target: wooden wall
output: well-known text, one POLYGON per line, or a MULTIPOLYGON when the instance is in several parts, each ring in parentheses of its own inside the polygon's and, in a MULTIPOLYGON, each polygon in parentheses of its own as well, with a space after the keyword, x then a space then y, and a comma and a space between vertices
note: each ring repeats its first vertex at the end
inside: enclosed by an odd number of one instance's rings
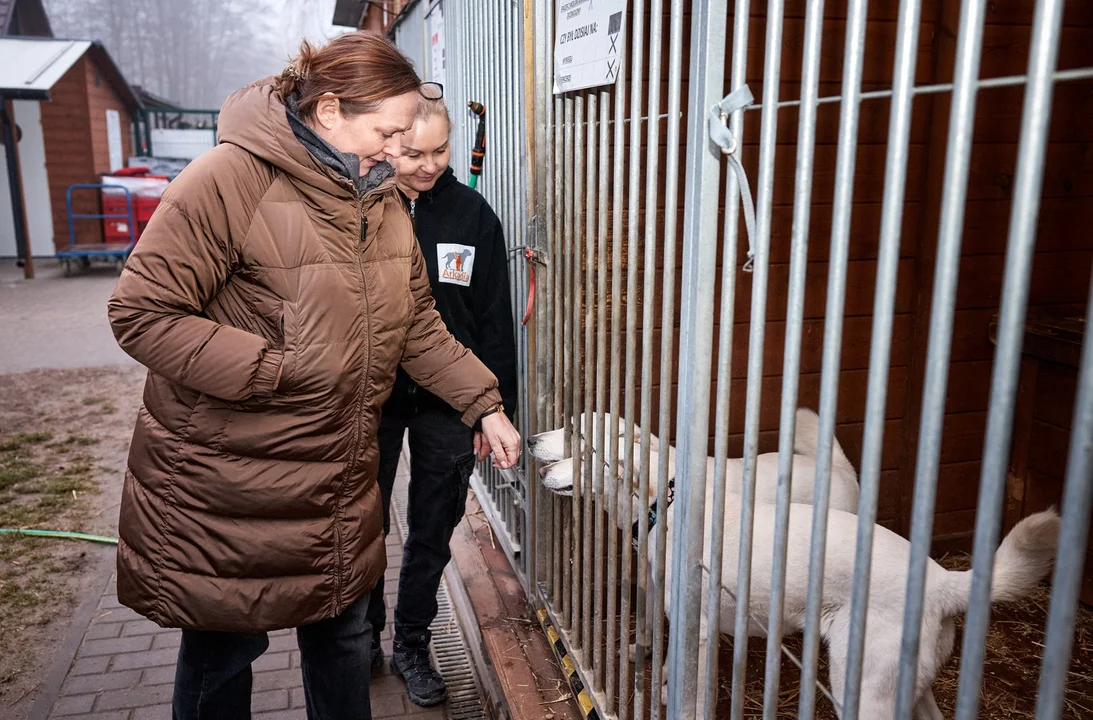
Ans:
POLYGON ((100 70, 95 62, 89 59, 85 63, 86 79, 94 168, 96 176, 110 172, 110 166, 106 114, 107 109, 117 110, 120 118, 123 164, 127 164, 129 158, 132 154, 131 114, 114 87, 100 70))
MULTIPOLYGON (((94 169, 88 111, 87 66, 90 62, 86 55, 69 69, 53 87, 50 101, 41 103, 42 118, 53 219, 55 245, 61 248, 70 242, 65 200, 67 188, 74 183, 94 182, 94 169)), ((77 241, 81 243, 102 243, 101 225, 93 221, 76 221, 77 241)), ((91 214, 100 212, 99 205, 91 192, 74 195, 74 213, 91 214)))
MULTIPOLYGON (((978 494, 994 349, 987 334, 992 316, 999 311, 1024 87, 981 90, 978 101, 959 277, 934 532, 937 549, 970 549, 978 494)), ((1058 83, 1054 100, 1029 301, 1030 313, 1055 312, 1083 315, 1093 263, 1093 240, 1086 229, 1093 217, 1093 82, 1058 83)), ((923 379, 950 104, 948 94, 933 99, 926 202, 923 213, 923 230, 916 252, 916 300, 912 366, 899 475, 904 530, 909 523, 923 379)), ((981 78, 1023 75, 1027 69, 1033 0, 1006 0, 989 5, 983 39, 981 78)), ((1093 5, 1073 2, 1067 4, 1057 66, 1064 69, 1093 65, 1093 5)), ((937 10, 934 78, 943 83, 952 78, 960 3, 942 0, 937 10)), ((1039 402, 1063 403, 1067 398, 1048 396, 1039 402)))
MULTIPOLYGON (((971 547, 994 348, 987 335, 992 315, 998 311, 1024 88, 981 90, 978 103, 957 299, 935 521, 938 548, 971 547)), ((949 94, 920 95, 914 102, 902 232, 882 462, 879 522, 906 534, 909 524, 949 116, 949 94)), ((1083 313, 1093 262, 1093 100, 1093 82, 1057 84, 1030 296, 1030 310, 1083 313)), ((862 104, 856 164, 836 434, 856 468, 860 466, 890 101, 869 99, 862 104)), ((779 112, 775 168, 760 430, 760 451, 776 450, 781 387, 799 111, 787 107, 779 112)), ((818 109, 800 379, 799 404, 818 407, 840 106, 835 102, 818 109)), ((690 12, 685 15, 676 268, 675 322, 672 328, 661 327, 663 247, 658 247, 656 288, 629 299, 623 290, 622 310, 635 301, 640 319, 645 301, 654 303, 654 363, 638 372, 653 376, 653 432, 657 431, 661 335, 670 331, 674 339, 673 361, 678 354, 690 32, 690 12)), ((1034 0, 1000 0, 987 6, 981 78, 1025 74, 1034 0)), ((951 83, 959 18, 958 0, 923 0, 916 84, 951 83)), ((752 276, 738 271, 730 396, 730 454, 742 453, 752 276)), ((876 0, 869 5, 863 90, 891 87, 899 0, 876 0)), ((1067 2, 1058 68, 1093 66, 1093 3, 1067 2)), ((786 0, 780 99, 799 98, 805 25, 805 0, 786 0)), ((824 22, 820 97, 841 92, 846 5, 828 5, 824 22)), ((749 28, 747 80, 758 102, 762 99, 766 4, 753 1, 749 28)), ((746 112, 742 160, 754 188, 758 187, 760 112, 746 112)), ((667 142, 662 124, 659 153, 657 239, 664 237, 663 195, 667 142)), ((669 54, 669 18, 666 12, 660 39, 666 79, 669 54)), ((714 318, 714 374, 723 314, 718 306, 714 318)), ((648 91, 649 17, 646 13, 644 91, 648 91)), ((660 114, 667 110, 667 80, 657 80, 661 89, 660 114)), ((744 261, 746 235, 742 221, 739 232, 739 265, 744 261)), ((638 163, 642 178, 646 172, 644 129, 638 163)), ((715 298, 720 298, 721 248, 719 243, 715 298)), ((672 418, 674 423, 679 368, 674 369, 672 418)), ((730 89, 731 57, 725 57, 725 93, 730 89)), ((646 228, 644 203, 639 209, 639 240, 646 228)), ((733 6, 725 32, 731 54, 733 6)), ((622 237, 625 278, 627 230, 625 219, 622 237)), ((715 436, 711 409, 710 453, 715 436)))
MULTIPOLYGON (((116 109, 120 115, 124 163, 131 153, 130 114, 117 92, 89 55, 84 55, 58 82, 51 91, 52 101, 41 103, 47 167, 53 215, 55 245, 59 248, 70 244, 65 198, 68 187, 74 183, 100 183, 100 176, 110 170, 105 110, 116 109)), ((78 190, 73 195, 74 213, 93 214, 102 212, 95 190, 78 190)), ((101 243, 103 239, 100 220, 76 220, 78 243, 101 243)))

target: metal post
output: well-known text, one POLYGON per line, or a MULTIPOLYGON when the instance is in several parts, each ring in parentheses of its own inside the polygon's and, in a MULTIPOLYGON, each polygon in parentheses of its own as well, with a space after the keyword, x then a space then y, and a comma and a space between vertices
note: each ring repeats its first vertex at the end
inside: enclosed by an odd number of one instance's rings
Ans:
MULTIPOLYGON (((1046 628, 1046 637, 1036 710, 1036 720, 1057 720, 1061 716, 1073 642, 1077 601, 1081 589, 1093 494, 1093 336, 1087 333, 1083 345, 1068 457, 1066 481, 1062 503, 1063 515, 1052 586, 1052 596, 1046 628)), ((1093 317, 1093 285, 1091 285, 1086 317, 1093 317)), ((1029 104, 1026 97, 1026 113, 1029 104)))
POLYGON ((572 385, 573 401, 573 434, 571 438, 574 489, 573 494, 575 513, 572 531, 574 556, 573 587, 573 632, 575 649, 583 647, 584 641, 582 616, 583 578, 583 545, 586 538, 583 531, 582 517, 587 510, 585 506, 589 498, 581 480, 582 476, 583 446, 585 442, 579 416, 584 410, 582 387, 582 322, 581 304, 583 295, 580 283, 584 214, 578 204, 584 196, 584 141, 585 135, 584 116, 585 98, 582 93, 575 96, 574 133, 574 201, 573 260, 574 264, 573 281, 574 293, 572 302, 573 346, 573 381, 572 385))
POLYGON ((586 92, 587 109, 586 186, 584 190, 585 207, 584 224, 585 233, 584 336, 583 367, 584 371, 583 392, 585 421, 584 434, 584 468, 579 476, 585 497, 582 568, 583 572, 583 637, 586 645, 584 657, 590 661, 593 655, 593 623, 595 612, 593 602, 593 537, 594 517, 599 511, 598 503, 593 493, 593 455, 594 433, 593 425, 594 397, 594 370, 596 357, 594 341, 595 316, 594 307, 595 227, 593 223, 596 192, 596 147, 598 95, 594 92, 586 92))
POLYGON ((815 481, 814 487, 808 589, 799 717, 803 720, 810 720, 814 715, 822 604, 833 442, 837 408, 847 269, 860 106, 861 83, 864 60, 865 28, 868 0, 850 0, 848 11, 842 84, 843 99, 840 118, 835 191, 829 261, 815 481))
MULTIPOLYGON (((642 144, 642 97, 643 59, 645 47, 645 0, 635 0, 631 16, 631 26, 630 139, 630 173, 628 180, 626 207, 626 393, 623 412, 626 416, 623 443, 626 452, 620 483, 632 486, 634 474, 634 429, 637 337, 637 244, 640 179, 640 155, 642 144)), ((645 607, 649 593, 648 574, 647 525, 643 522, 638 524, 637 557, 636 647, 637 651, 633 678, 626 676, 628 633, 623 633, 621 642, 622 664, 618 687, 625 688, 630 680, 634 689, 634 720, 641 718, 645 705, 645 650, 646 646, 645 607)), ((651 370, 645 358, 650 357, 653 340, 653 303, 645 303, 642 326, 642 341, 649 351, 642 354, 642 424, 643 436, 648 433, 646 392, 650 389, 649 377, 651 370)), ((642 467, 642 484, 638 488, 637 498, 648 498, 648 461, 642 467)), ((645 293, 654 292, 648 278, 656 270, 655 263, 645 262, 645 293)), ((660 78, 660 65, 652 56, 649 61, 649 79, 660 78)), ((623 504, 623 528, 631 528, 632 504, 623 504)), ((654 93, 655 82, 649 82, 649 114, 653 113, 654 93)), ((654 3, 653 22, 658 23, 659 3, 654 3)), ((623 599, 628 593, 628 585, 623 584, 623 599)), ((616 135, 622 132, 621 123, 615 130, 616 135)), ((624 629, 629 618, 623 613, 624 629)), ((655 52, 657 47, 655 42, 649 49, 655 52)), ((626 550, 627 568, 630 551, 626 550)))
POLYGON ((941 436, 943 426, 956 290, 975 114, 976 88, 981 50, 985 0, 964 0, 961 14, 942 200, 934 290, 931 305, 931 313, 916 472, 908 578, 896 702, 895 720, 909 720, 915 703, 915 690, 928 553, 932 532, 941 436))
POLYGON ((860 488, 854 581, 851 600, 851 615, 843 717, 847 720, 858 720, 866 619, 871 571, 873 535, 877 511, 892 334, 912 111, 914 78, 921 7, 921 0, 903 0, 900 8, 886 166, 873 320, 862 458, 860 469, 860 488))
MULTIPOLYGON (((563 371, 567 365, 568 355, 564 329, 568 324, 565 317, 567 295, 562 295, 566 280, 564 272, 568 255, 568 247, 562 244, 566 219, 563 211, 565 207, 563 187, 569 175, 563 172, 552 180, 553 203, 548 214, 555 233, 550 243, 549 270, 553 279, 553 311, 551 318, 554 341, 554 363, 556 379, 552 388, 554 415, 550 425, 551 429, 564 427, 570 414, 565 410, 569 375, 563 371)), ((555 495, 553 500, 555 549, 554 562, 554 598, 555 610, 560 617, 565 617, 565 598, 568 591, 568 584, 563 582, 562 564, 568 565, 567 530, 562 528, 566 521, 563 517, 565 502, 555 495)), ((563 111, 563 100, 559 97, 554 99, 553 128, 554 166, 555 172, 563 167, 563 149, 566 139, 565 131, 562 127, 563 111)), ((550 31, 545 37, 552 38, 554 33, 550 31)))
POLYGON ((677 426, 681 429, 677 459, 677 493, 682 495, 675 505, 673 568, 672 635, 670 647, 669 717, 685 719, 694 717, 698 682, 701 579, 712 349, 713 287, 715 282, 717 222, 721 157, 709 141, 705 110, 720 99, 723 82, 723 62, 709 62, 709 58, 724 58, 727 12, 725 3, 713 2, 692 6, 692 50, 690 62, 681 321, 680 374, 688 379, 680 384, 677 426))
MULTIPOLYGON (((660 442, 670 442, 672 425, 671 406, 673 376, 671 359, 674 355, 676 234, 676 221, 678 214, 678 185, 682 60, 683 0, 671 0, 667 133, 667 144, 665 168, 665 198, 663 280, 661 326, 661 353, 658 431, 660 442)), ((652 672, 653 681, 652 718, 660 718, 660 690, 666 595, 671 591, 665 582, 667 555, 667 521, 655 525, 654 587, 662 590, 654 595, 653 665, 652 672)), ((667 508, 669 460, 667 451, 658 455, 657 483, 657 508, 667 508)), ((701 15, 710 20, 709 8, 702 8, 701 15)))
MULTIPOLYGON (((564 339, 565 347, 563 368, 564 386, 562 390, 564 397, 563 423, 566 429, 567 449, 571 455, 576 455, 579 445, 576 440, 578 426, 575 421, 574 367, 575 343, 574 319, 576 315, 575 305, 574 234, 574 114, 575 98, 571 95, 564 98, 564 220, 563 247, 565 266, 565 302, 559 305, 569 315, 564 325, 564 339)), ((570 515, 563 528, 563 598, 562 607, 567 631, 573 633, 575 643, 574 620, 574 600, 577 595, 576 583, 572 575, 573 562, 577 555, 576 547, 577 539, 575 534, 579 517, 579 499, 575 493, 570 505, 570 515)))
MULTIPOLYGON (((779 434, 778 478, 768 634, 764 687, 764 720, 774 720, 777 716, 781 666, 788 535, 800 366, 801 347, 815 148, 816 116, 824 4, 824 0, 810 0, 807 7, 802 69, 800 118, 798 130, 790 270, 785 330, 779 434)), ((806 689, 802 679, 802 693, 806 689)))
MULTIPOLYGON (((626 85, 625 62, 630 34, 623 30, 619 39, 618 72, 614 89, 612 205, 611 250, 611 357, 609 382, 611 422, 605 433, 609 439, 610 452, 607 473, 613 488, 620 478, 618 449, 622 351, 621 330, 622 313, 621 309, 622 221, 624 204, 625 94, 626 85)), ((616 688, 628 688, 628 654, 631 572, 631 556, 629 544, 621 546, 621 568, 616 567, 616 559, 620 553, 618 527, 629 528, 630 502, 618 506, 618 493, 611 491, 608 498, 608 568, 606 704, 609 709, 615 707, 616 688), (620 511, 623 522, 618 523, 620 511)), ((624 694, 620 689, 618 715, 623 715, 626 701, 624 694)), ((623 475, 622 487, 628 486, 630 475, 623 475)), ((633 398, 633 387, 627 384, 626 393, 633 398)), ((628 325, 628 347, 634 341, 628 325)), ((626 446, 626 457, 632 456, 631 446, 626 446)))
MULTIPOLYGON (((765 52, 756 227, 756 236, 753 240, 754 263, 752 290, 744 436, 744 448, 738 561, 737 600, 734 637, 744 639, 748 635, 751 577, 752 533, 754 517, 756 469, 763 366, 769 260, 770 225, 773 202, 774 163, 777 137, 777 99, 780 79, 784 0, 769 0, 766 23, 766 48, 765 52)), ((732 720, 740 720, 743 716, 744 689, 747 658, 747 642, 734 642, 734 654, 732 688, 732 720)))
POLYGON ((977 717, 990 609, 990 593, 995 549, 997 544, 1009 462, 1013 415, 1021 363, 1021 353, 1034 250, 1054 87, 1051 75, 1056 65, 1063 8, 1061 0, 1040 0, 1036 7, 1020 139, 999 322, 978 501, 971 589, 964 633, 956 712, 956 720, 973 720, 977 717))
MULTIPOLYGON (((595 449, 600 453, 593 467, 596 504, 594 539, 594 561, 595 579, 593 677, 596 690, 603 691, 605 682, 604 651, 604 619, 600 610, 604 605, 604 593, 614 596, 614 585, 604 585, 605 561, 608 567, 615 567, 615 556, 607 557, 605 549, 604 505, 613 521, 615 515, 612 508, 617 492, 604 496, 604 462, 615 454, 615 450, 609 449, 605 437, 605 426, 607 363, 607 243, 608 217, 607 204, 609 197, 606 190, 609 181, 610 145, 609 125, 611 96, 607 90, 601 90, 599 94, 599 139, 597 225, 597 285, 595 394, 596 424, 594 431, 596 439, 595 449)), ((607 625, 614 622, 609 615, 606 619, 607 625)))

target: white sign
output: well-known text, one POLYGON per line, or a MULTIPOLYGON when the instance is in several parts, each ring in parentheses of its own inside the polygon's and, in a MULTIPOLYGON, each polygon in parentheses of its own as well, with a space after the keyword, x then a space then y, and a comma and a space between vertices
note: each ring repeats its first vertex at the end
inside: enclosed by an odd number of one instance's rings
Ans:
POLYGON ((118 110, 106 109, 106 123, 107 127, 108 141, 110 172, 116 171, 124 167, 120 117, 118 110))
POLYGON ((455 243, 437 243, 438 278, 439 282, 448 283, 469 287, 473 271, 475 248, 471 246, 455 243))
POLYGON ((444 34, 444 21, 442 7, 439 2, 428 15, 430 58, 431 69, 430 80, 445 85, 446 71, 446 64, 444 34))
POLYGON ((557 0, 554 94, 610 84, 616 81, 620 67, 620 56, 624 41, 623 30, 627 0, 557 0))

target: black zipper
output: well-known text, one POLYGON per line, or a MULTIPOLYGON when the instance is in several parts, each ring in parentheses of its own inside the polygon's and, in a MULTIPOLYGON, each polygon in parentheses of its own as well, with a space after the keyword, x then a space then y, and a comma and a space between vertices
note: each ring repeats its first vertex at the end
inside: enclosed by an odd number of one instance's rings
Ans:
POLYGON ((357 421, 349 464, 344 474, 342 483, 336 495, 335 536, 335 613, 340 614, 342 607, 342 597, 343 583, 342 579, 343 549, 341 526, 342 519, 340 502, 345 493, 345 487, 355 471, 358 461, 363 433, 363 404, 365 399, 367 384, 371 373, 372 347, 370 327, 371 323, 371 312, 365 283, 363 265, 363 253, 367 238, 367 219, 363 208, 367 195, 358 202, 360 222, 360 239, 357 250, 359 290, 364 304, 366 336, 366 347, 365 370, 357 389, 354 411, 357 421))

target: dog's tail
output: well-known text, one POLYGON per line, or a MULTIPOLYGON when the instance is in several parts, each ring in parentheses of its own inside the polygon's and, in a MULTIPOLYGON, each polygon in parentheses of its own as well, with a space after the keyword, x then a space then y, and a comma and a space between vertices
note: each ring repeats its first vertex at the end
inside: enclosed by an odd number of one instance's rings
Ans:
MULTIPOLYGON (((995 553, 991 592, 991 602, 1010 602, 1022 599, 1031 593, 1051 569, 1057 548, 1060 520, 1055 508, 1023 518, 1007 535, 995 553)), ((948 616, 966 612, 971 586, 971 570, 963 571, 945 571, 937 588, 948 616)))
MULTIPOLYGON (((800 406, 796 412, 796 418, 794 442, 794 453, 814 458, 817 456, 819 421, 818 415, 811 409, 800 406)), ((843 450, 837 437, 833 437, 832 462, 833 468, 842 470, 854 474, 855 470, 843 450)))

